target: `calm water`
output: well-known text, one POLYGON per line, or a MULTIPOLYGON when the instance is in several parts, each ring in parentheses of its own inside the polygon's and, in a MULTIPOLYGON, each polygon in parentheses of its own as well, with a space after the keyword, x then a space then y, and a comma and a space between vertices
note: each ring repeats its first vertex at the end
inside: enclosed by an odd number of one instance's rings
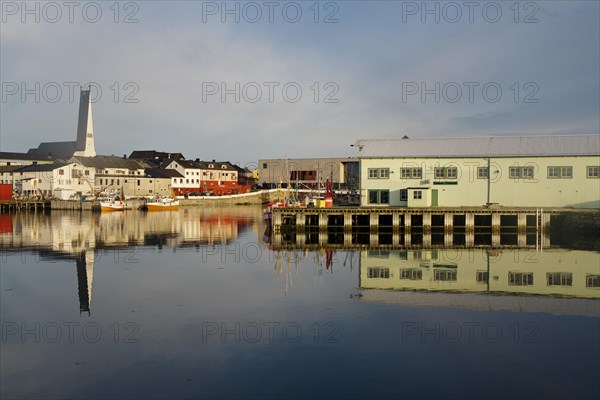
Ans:
POLYGON ((600 291, 595 276, 600 275, 600 253, 560 249, 482 250, 391 250, 333 251, 273 250, 264 242, 260 208, 237 207, 218 209, 185 209, 175 213, 119 213, 98 215, 54 212, 50 215, 0 215, 1 268, 0 285, 2 344, 0 355, 2 398, 161 398, 168 397, 237 398, 482 398, 600 398, 600 291))

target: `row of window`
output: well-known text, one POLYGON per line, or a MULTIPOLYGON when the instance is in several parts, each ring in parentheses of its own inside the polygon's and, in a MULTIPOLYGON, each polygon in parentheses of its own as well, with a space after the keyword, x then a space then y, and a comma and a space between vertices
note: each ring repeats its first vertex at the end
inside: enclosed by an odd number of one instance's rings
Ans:
MULTIPOLYGON (((534 166, 514 166, 509 168, 509 179, 534 179, 534 166)), ((573 178, 573 166, 551 166, 547 168, 547 177, 551 179, 556 178, 573 178)), ((453 180, 458 179, 458 167, 434 167, 434 179, 448 179, 453 180)), ((422 168, 418 167, 400 168, 400 175, 402 179, 423 179, 423 174, 422 168)), ((390 179, 390 168, 368 168, 368 179, 390 179)), ((600 166, 586 166, 586 178, 600 178, 600 166)), ((477 178, 482 179, 487 179, 489 175, 488 167, 477 167, 477 178)))
MULTIPOLYGON (((100 178, 99 180, 98 178, 98 184, 102 186, 103 185, 115 185, 115 179, 110 179, 110 183, 109 184, 109 179, 104 179, 100 178)), ((139 179, 135 180, 133 181, 137 181, 137 186, 141 186, 141 180, 139 179)), ((120 185, 120 179, 116 179, 116 185, 120 185)), ((123 181, 125 185, 126 184, 128 183, 128 179, 124 179, 123 181)), ((148 182, 151 184, 153 181, 151 178, 148 182)))
MULTIPOLYGON (((547 286, 572 286, 573 279, 572 273, 560 272, 546 273, 546 280, 547 286)), ((510 286, 528 286, 533 285, 533 272, 508 272, 508 282, 510 286)), ((434 269, 434 281, 457 281, 457 269, 434 269)), ((406 268, 399 270, 400 274, 399 279, 406 280, 423 280, 422 270, 418 268, 406 268)), ((381 267, 368 267, 367 272, 368 278, 379 278, 390 279, 390 269, 381 267)), ((586 287, 593 288, 600 288, 600 275, 586 275, 586 287)), ((489 278, 488 271, 476 271, 476 282, 481 283, 487 283, 489 278)))
MULTIPOLYGON (((368 190, 368 200, 369 204, 389 204, 389 190, 380 190, 368 190)), ((423 199, 423 190, 414 190, 412 194, 413 200, 419 200, 423 199)), ((400 201, 408 201, 408 189, 400 189, 400 201)))

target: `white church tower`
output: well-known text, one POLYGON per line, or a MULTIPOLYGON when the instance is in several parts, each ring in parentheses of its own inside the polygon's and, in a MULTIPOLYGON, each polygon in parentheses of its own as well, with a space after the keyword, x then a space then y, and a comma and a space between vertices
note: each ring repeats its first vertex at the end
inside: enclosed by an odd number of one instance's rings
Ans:
POLYGON ((80 96, 78 123, 76 146, 74 156, 91 157, 96 156, 94 141, 92 109, 91 94, 91 89, 86 90, 82 90, 80 96))

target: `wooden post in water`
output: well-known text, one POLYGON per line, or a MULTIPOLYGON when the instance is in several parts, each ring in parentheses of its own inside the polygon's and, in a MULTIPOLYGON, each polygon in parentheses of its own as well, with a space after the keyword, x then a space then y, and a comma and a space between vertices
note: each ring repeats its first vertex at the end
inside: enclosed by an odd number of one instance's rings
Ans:
POLYGON ((394 231, 392 235, 392 245, 395 246, 399 246, 400 244, 400 235, 398 231, 394 231))
POLYGON ((431 247, 431 230, 427 231, 424 231, 423 234, 423 240, 422 245, 424 248, 428 248, 431 247))
POLYGON ((298 211, 296 214, 296 233, 300 236, 304 236, 303 234, 305 230, 305 225, 306 219, 305 215, 302 211, 298 211))
POLYGON ((379 228, 379 214, 377 213, 372 212, 369 214, 370 218, 370 231, 373 232, 377 233, 379 228))
POLYGON ((306 240, 306 235, 303 233, 297 233, 296 236, 296 245, 301 248, 305 246, 306 240))
POLYGON ((319 224, 319 231, 326 230, 327 230, 327 213, 323 212, 319 212, 318 216, 319 224))
POLYGON ((405 246, 410 246, 411 244, 411 230, 412 214, 408 213, 404 213, 404 242, 405 246))
POLYGON ((352 229, 352 215, 350 212, 346 212, 342 215, 344 215, 344 231, 350 232, 352 229))
POLYGON ((328 242, 328 236, 326 231, 319 231, 318 238, 318 242, 320 247, 326 246, 328 242))
POLYGON ((431 223, 432 217, 431 213, 430 213, 427 212, 422 214, 423 228, 423 232, 425 235, 425 232, 431 232, 431 223))
POLYGON ((524 213, 519 213, 517 216, 518 233, 517 244, 519 248, 527 247, 526 246, 526 236, 527 228, 526 224, 527 220, 527 215, 524 213))
POLYGON ((393 233, 398 233, 400 230, 400 222, 401 218, 399 213, 395 212, 392 215, 392 229, 393 233))
POLYGON ((344 246, 351 246, 352 244, 352 235, 351 231, 346 231, 344 234, 344 246))
POLYGON ((550 237, 549 233, 550 223, 550 219, 551 215, 547 212, 543 212, 543 210, 540 210, 542 217, 541 229, 542 229, 541 235, 542 247, 549 247, 550 245, 550 237))
POLYGON ((475 217, 473 213, 466 213, 465 216, 465 245, 468 249, 469 248, 474 246, 474 232, 475 222, 474 224, 475 217))
POLYGON ((501 218, 499 213, 492 213, 491 216, 491 237, 492 235, 491 246, 496 247, 500 246, 500 236, 501 218))

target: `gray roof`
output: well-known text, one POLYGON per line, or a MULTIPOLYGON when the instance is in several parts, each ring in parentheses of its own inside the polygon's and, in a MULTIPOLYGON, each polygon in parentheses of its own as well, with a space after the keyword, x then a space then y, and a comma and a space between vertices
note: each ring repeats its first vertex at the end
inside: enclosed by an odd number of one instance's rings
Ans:
POLYGON ((29 149, 28 154, 35 156, 45 156, 49 155, 55 157, 70 157, 75 153, 76 149, 76 141, 66 141, 64 142, 43 142, 36 148, 29 149))
POLYGON ((183 175, 176 170, 174 169, 170 169, 150 168, 146 168, 145 170, 146 174, 152 177, 159 178, 183 178, 183 175))
POLYGON ((68 163, 60 162, 56 162, 58 163, 46 164, 33 164, 25 166, 23 166, 16 171, 17 172, 35 172, 52 171, 58 168, 65 167, 63 166, 68 165, 68 163))
POLYGON ((106 156, 84 157, 75 156, 70 160, 76 161, 87 167, 102 169, 107 168, 116 168, 127 169, 132 170, 143 169, 144 167, 140 165, 137 161, 129 159, 113 156, 106 156))
POLYGON ((52 161, 53 159, 46 154, 42 155, 28 153, 10 152, 0 152, 0 160, 17 160, 40 161, 52 161))
POLYGON ((424 157, 500 157, 523 156, 569 156, 600 155, 600 135, 559 135, 555 136, 517 136, 489 137, 451 138, 402 139, 368 140, 360 140, 355 143, 359 158, 401 158, 424 157))

